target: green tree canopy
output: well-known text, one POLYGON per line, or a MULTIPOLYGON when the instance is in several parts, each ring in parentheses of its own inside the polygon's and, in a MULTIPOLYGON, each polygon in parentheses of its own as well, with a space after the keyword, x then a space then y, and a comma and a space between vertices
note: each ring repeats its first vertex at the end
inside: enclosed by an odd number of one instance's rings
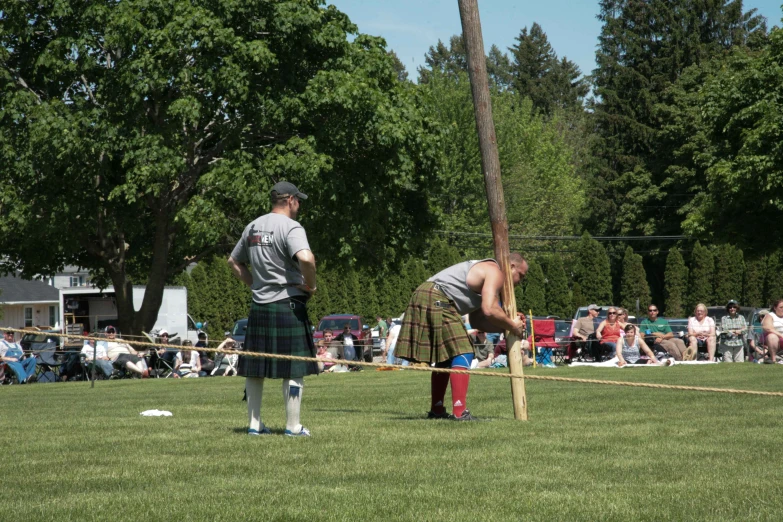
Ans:
POLYGON ((769 35, 769 44, 761 52, 737 51, 730 57, 705 66, 692 73, 701 76, 701 82, 690 89, 683 88, 675 97, 676 110, 689 117, 690 125, 672 129, 672 141, 685 138, 700 145, 696 150, 682 146, 677 152, 692 166, 674 178, 679 180, 691 178, 701 182, 702 189, 694 199, 683 223, 685 232, 702 237, 732 242, 743 248, 750 247, 762 253, 772 252, 783 240, 782 227, 748 226, 748 223, 778 223, 783 217, 783 146, 780 139, 783 125, 783 30, 775 29, 769 35))
POLYGON ((687 314, 690 315, 697 304, 702 303, 708 306, 714 304, 714 258, 712 253, 708 247, 702 245, 697 241, 694 246, 692 253, 691 264, 689 274, 688 299, 689 304, 687 314))
POLYGON ((121 330, 136 333, 153 325, 162 297, 163 286, 193 260, 230 249, 245 224, 268 209, 268 188, 279 179, 289 179, 310 196, 300 215, 316 255, 354 262, 384 261, 424 247, 426 231, 435 225, 429 193, 438 172, 437 134, 422 110, 414 86, 398 80, 398 71, 382 39, 361 35, 347 17, 332 6, 324 8, 317 1, 249 0, 132 0, 86 4, 77 0, 22 2, 5 5, 0 13, 0 160, 3 167, 0 188, 0 262, 3 270, 21 269, 24 275, 52 274, 68 263, 89 269, 95 281, 115 288, 121 330), (142 309, 134 311, 131 296, 133 283, 147 285, 142 309))
MULTIPOLYGON (((557 117, 547 120, 533 111, 530 101, 521 102, 513 93, 503 92, 493 95, 493 111, 499 150, 508 221, 515 233, 559 235, 576 233, 585 203, 584 184, 576 171, 574 151, 557 117)), ((423 90, 434 118, 441 123, 444 161, 436 190, 436 205, 440 213, 442 226, 448 230, 467 231, 489 231, 489 221, 477 134, 469 81, 466 74, 446 75, 433 72, 423 90)))
POLYGON ((685 309, 686 303, 686 295, 688 284, 688 269, 685 264, 683 257, 678 248, 671 248, 667 257, 665 271, 665 315, 669 317, 683 317, 688 315, 685 309))
POLYGON ((190 273, 184 272, 175 279, 178 283, 187 287, 188 291, 188 313, 196 320, 207 324, 205 329, 211 337, 221 336, 226 331, 232 331, 235 321, 248 317, 251 296, 251 292, 249 288, 234 277, 223 256, 214 256, 209 259, 199 262, 190 273))
POLYGON ((740 302, 742 298, 743 282, 743 277, 745 270, 745 265, 743 251, 732 245, 727 244, 723 244, 716 249, 715 256, 714 290, 715 294, 714 299, 716 304, 723 305, 727 303, 731 298, 740 302))
POLYGON ((612 291, 612 281, 609 258, 603 245, 594 239, 589 234, 584 233, 578 247, 577 261, 574 267, 574 281, 579 284, 579 288, 584 301, 601 305, 611 305, 613 300, 612 291))
POLYGON ((546 282, 546 298, 548 314, 559 316, 561 318, 569 318, 573 315, 574 309, 568 286, 568 280, 563 265, 561 257, 557 255, 552 255, 546 257, 541 260, 546 282))
POLYGON ((522 97, 529 97, 535 109, 549 114, 558 109, 581 109, 582 103, 589 90, 588 84, 582 76, 578 66, 566 58, 558 59, 557 55, 549 42, 546 34, 538 23, 534 22, 529 30, 525 26, 516 38, 516 44, 509 49, 513 59, 511 70, 513 77, 512 81, 515 92, 522 97))
MULTIPOLYGON (((590 229, 605 232, 641 231, 649 234, 679 230, 682 217, 670 209, 684 207, 690 201, 668 181, 667 167, 678 162, 675 152, 659 141, 660 127, 670 121, 658 113, 656 106, 665 99, 664 94, 688 67, 722 56, 730 49, 741 46, 756 47, 765 41, 766 23, 754 10, 743 12, 743 2, 739 0, 708 2, 696 0, 646 1, 622 0, 601 0, 598 18, 603 23, 596 54, 597 68, 593 71, 595 124, 600 138, 595 144, 594 155, 603 161, 596 164, 596 182, 591 184, 596 205, 591 206, 590 229)), ((692 135, 684 134, 682 140, 667 143, 690 145, 692 135)))
POLYGON ((534 315, 548 315, 546 300, 546 286, 544 274, 540 264, 534 261, 528 261, 529 267, 528 272, 523 284, 517 287, 515 293, 518 305, 517 309, 527 315, 530 309, 534 315), (519 290, 521 286, 521 293, 519 290))
POLYGON ((745 271, 743 283, 743 298, 742 303, 747 306, 756 307, 760 307, 765 306, 764 301, 764 280, 766 264, 766 258, 747 259, 745 266, 745 271))
POLYGON ((646 310, 651 301, 649 284, 648 284, 642 258, 640 255, 634 253, 633 248, 629 246, 626 248, 623 260, 623 267, 621 283, 621 306, 627 309, 632 316, 637 310, 637 301, 639 305, 639 311, 646 310))
POLYGON ((765 276, 765 301, 764 306, 769 306, 772 301, 783 298, 783 277, 780 276, 783 274, 783 255, 780 249, 767 257, 767 262, 765 276))

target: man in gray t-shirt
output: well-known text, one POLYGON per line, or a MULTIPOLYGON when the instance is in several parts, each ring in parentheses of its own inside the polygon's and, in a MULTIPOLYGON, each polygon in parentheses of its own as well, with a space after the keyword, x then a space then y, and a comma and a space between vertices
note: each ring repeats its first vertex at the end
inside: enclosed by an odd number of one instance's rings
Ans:
MULTIPOLYGON (((243 349, 251 352, 316 358, 316 352, 307 315, 306 301, 316 290, 316 265, 303 228, 296 220, 301 200, 308 199, 292 183, 279 182, 271 189, 272 212, 256 219, 245 228, 228 261, 235 275, 252 289, 253 295, 243 349)), ((238 375, 245 376, 249 422, 249 435, 261 435, 271 433, 261 421, 260 412, 264 378, 282 378, 287 420, 285 434, 292 436, 309 436, 310 432, 299 423, 301 401, 304 375, 318 373, 317 362, 290 361, 275 358, 240 356, 238 375)))

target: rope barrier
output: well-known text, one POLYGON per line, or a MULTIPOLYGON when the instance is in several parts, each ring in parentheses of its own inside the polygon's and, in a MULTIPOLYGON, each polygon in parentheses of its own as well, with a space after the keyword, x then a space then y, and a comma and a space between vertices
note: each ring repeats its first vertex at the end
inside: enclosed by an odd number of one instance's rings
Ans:
MULTIPOLYGON (((240 351, 200 347, 190 347, 194 350, 241 356, 272 358, 295 361, 343 364, 353 366, 360 366, 440 373, 475 375, 487 377, 497 377, 509 379, 518 378, 533 380, 567 382, 572 383, 609 385, 673 390, 736 394, 776 397, 783 397, 783 392, 769 392, 753 390, 727 389, 693 386, 617 381, 564 377, 529 375, 518 375, 507 373, 467 370, 456 370, 448 368, 440 368, 428 366, 411 366, 391 365, 384 363, 371 363, 360 361, 348 361, 336 359, 326 359, 240 351)), ((125 344, 167 349, 173 348, 179 350, 189 347, 165 344, 118 339, 113 342, 121 342, 125 344)), ((73 338, 83 340, 106 341, 105 338, 46 332, 49 336, 73 338)), ((0 327, 0 330, 21 333, 42 333, 38 331, 0 327)))

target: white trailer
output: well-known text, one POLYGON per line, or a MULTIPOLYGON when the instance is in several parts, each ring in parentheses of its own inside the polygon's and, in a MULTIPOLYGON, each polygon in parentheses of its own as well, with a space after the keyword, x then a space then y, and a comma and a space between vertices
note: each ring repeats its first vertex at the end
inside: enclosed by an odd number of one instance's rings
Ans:
MULTIPOLYGON (((113 286, 102 290, 94 287, 61 288, 61 309, 63 313, 60 324, 80 323, 86 331, 98 331, 108 324, 117 325, 117 310, 113 286)), ((154 332, 163 329, 183 340, 191 340, 194 344, 198 341, 195 321, 187 314, 187 288, 183 286, 165 286, 163 293, 162 300, 156 321, 152 329, 154 332)), ((133 286, 133 305, 136 312, 140 309, 144 298, 145 286, 133 286)))
MULTIPOLYGON (((198 332, 195 322, 187 312, 187 288, 183 286, 165 286, 161 304, 152 332, 164 329, 173 337, 178 337, 182 340, 190 340, 194 345, 198 340, 198 332)), ((143 301, 145 290, 145 286, 133 286, 133 304, 136 311, 140 309, 143 301)))

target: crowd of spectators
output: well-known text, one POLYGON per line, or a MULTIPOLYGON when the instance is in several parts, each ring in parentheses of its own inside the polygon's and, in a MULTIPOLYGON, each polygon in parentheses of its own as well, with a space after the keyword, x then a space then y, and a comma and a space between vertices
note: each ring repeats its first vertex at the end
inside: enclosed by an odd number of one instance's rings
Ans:
MULTIPOLYGON (((654 303, 647 307, 647 316, 636 324, 630 323, 628 311, 620 307, 608 307, 606 319, 599 318, 600 307, 594 304, 587 307, 587 315, 573 322, 565 356, 566 363, 577 359, 598 362, 616 357, 619 366, 630 364, 666 364, 667 360, 680 361, 702 360, 732 362, 783 363, 779 356, 783 327, 783 300, 774 301, 769 309, 757 311, 761 326, 750 327, 737 302, 730 299, 718 324, 709 314, 707 307, 699 302, 688 322, 684 339, 677 336, 666 319, 659 316, 659 309, 654 303)), ((237 356, 219 354, 215 360, 207 349, 207 335, 201 331, 195 347, 187 339, 180 345, 162 346, 155 349, 138 351, 118 337, 116 327, 108 326, 101 341, 86 340, 80 352, 66 352, 59 370, 61 380, 65 381, 92 371, 93 365, 99 378, 148 377, 192 378, 219 375, 236 375, 237 356)), ((347 323, 338 335, 326 329, 322 338, 316 344, 320 372, 357 371, 362 368, 351 361, 373 361, 373 336, 366 324, 360 337, 353 334, 347 323)), ((36 377, 37 359, 33 354, 25 354, 12 332, 6 331, 0 341, 0 382, 8 382, 12 376, 20 383, 32 382, 36 377)), ((502 336, 472 329, 465 319, 465 326, 475 345, 474 368, 507 367, 507 346, 502 336)), ((394 354, 400 323, 378 317, 381 357, 387 364, 408 365, 407 361, 396 358, 394 354)), ((238 349, 237 343, 227 331, 218 349, 238 349)), ((522 339, 523 364, 533 364, 529 342, 522 339)), ((158 334, 157 344, 169 345, 169 333, 162 329, 158 334)))
MULTIPOLYGON (((207 335, 199 332, 199 342, 194 346, 190 340, 183 340, 181 345, 169 343, 169 333, 164 330, 158 331, 156 341, 161 346, 147 350, 137 350, 119 337, 115 327, 108 325, 101 334, 101 340, 85 340, 81 349, 64 350, 57 353, 58 366, 48 369, 57 372, 56 379, 64 382, 81 378, 89 378, 93 371, 98 379, 113 379, 131 377, 146 379, 151 377, 170 378, 191 378, 213 376, 236 376, 237 355, 217 354, 215 361, 211 357, 211 351, 207 351, 207 335)), ((41 378, 36 374, 39 359, 35 353, 25 353, 20 343, 16 342, 14 332, 6 330, 0 343, 0 383, 29 383, 41 378)), ((217 349, 239 349, 236 342, 227 331, 224 340, 217 349)))
POLYGON ((641 357, 643 361, 653 361, 661 358, 683 361, 703 360, 709 362, 742 362, 746 360, 759 363, 773 364, 778 361, 777 353, 783 330, 783 301, 774 301, 770 310, 759 310, 758 315, 761 320, 761 326, 750 327, 745 317, 739 313, 739 304, 734 300, 729 300, 719 322, 709 316, 707 307, 702 303, 697 304, 687 322, 687 329, 682 339, 676 336, 667 320, 659 316, 659 308, 653 303, 647 309, 647 317, 638 322, 638 326, 629 322, 627 310, 617 307, 608 307, 606 319, 599 319, 599 306, 593 304, 588 307, 587 315, 573 322, 572 339, 567 358, 600 362, 612 357, 622 360, 618 346, 628 334, 629 328, 638 334, 641 348, 648 347, 654 356, 641 357))

